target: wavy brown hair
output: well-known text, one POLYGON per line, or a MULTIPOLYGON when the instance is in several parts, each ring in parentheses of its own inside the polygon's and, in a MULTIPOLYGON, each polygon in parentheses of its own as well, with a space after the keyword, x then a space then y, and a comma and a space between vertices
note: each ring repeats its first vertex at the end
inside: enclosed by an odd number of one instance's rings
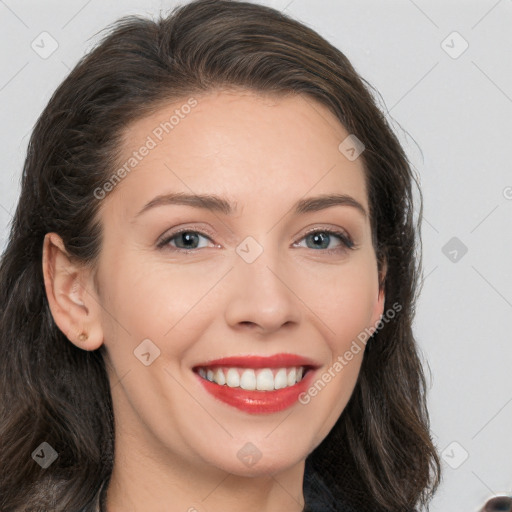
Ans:
POLYGON ((95 190, 102 186, 119 164, 122 136, 134 121, 158 110, 163 104, 216 89, 240 88, 266 94, 297 94, 327 106, 349 133, 354 134, 365 144, 363 158, 373 239, 379 270, 387 263, 387 272, 380 285, 385 288, 386 304, 400 303, 402 311, 369 339, 357 383, 348 405, 327 437, 307 458, 338 500, 362 510, 399 512, 427 506, 440 480, 440 462, 429 433, 425 378, 412 328, 421 269, 420 233, 421 203, 416 225, 413 218, 413 184, 418 184, 401 145, 375 100, 372 87, 360 77, 344 54, 308 27, 276 10, 252 3, 224 0, 198 0, 178 7, 155 21, 135 16, 124 17, 111 26, 96 47, 83 57, 55 92, 33 128, 23 169, 21 193, 0 267, 0 508, 4 512, 86 510, 103 482, 110 478, 114 454, 113 408, 102 348, 88 352, 73 345, 55 325, 45 293, 42 271, 42 250, 45 233, 56 232, 61 236, 69 253, 77 260, 94 267, 101 250, 102 230, 95 190), (45 470, 35 463, 30 454, 45 440, 58 452, 58 458, 45 470))

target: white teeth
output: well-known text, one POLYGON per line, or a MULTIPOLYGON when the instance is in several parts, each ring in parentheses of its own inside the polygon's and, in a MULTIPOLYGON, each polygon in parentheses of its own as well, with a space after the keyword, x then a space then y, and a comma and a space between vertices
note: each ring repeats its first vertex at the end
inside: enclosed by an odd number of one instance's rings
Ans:
POLYGON ((240 383, 240 377, 238 371, 234 368, 230 368, 227 373, 226 378, 226 383, 229 387, 236 388, 234 387, 239 387, 240 383))
POLYGON ((285 368, 280 368, 282 369, 279 369, 274 378, 274 388, 277 389, 281 389, 287 387, 287 372, 285 368))
POLYGON ((271 369, 264 369, 259 372, 257 377, 256 384, 256 388, 259 390, 270 390, 270 391, 274 390, 274 378, 271 369))
POLYGON ((287 379, 288 386, 291 386, 296 383, 296 370, 297 369, 293 368, 288 372, 287 379))
POLYGON ((292 386, 301 381, 304 373, 304 367, 297 367, 273 369, 269 368, 258 369, 238 368, 233 367, 227 368, 219 368, 199 368, 198 372, 201 377, 219 385, 227 385, 228 387, 235 388, 239 387, 246 390, 272 391, 292 386))
POLYGON ((240 379, 240 386, 242 389, 249 390, 255 390, 256 388, 256 377, 255 373, 253 369, 247 369, 243 371, 243 372, 240 379))
POLYGON ((220 385, 224 385, 226 383, 226 379, 225 378, 224 373, 221 368, 218 368, 214 373, 214 382, 215 382, 220 385))

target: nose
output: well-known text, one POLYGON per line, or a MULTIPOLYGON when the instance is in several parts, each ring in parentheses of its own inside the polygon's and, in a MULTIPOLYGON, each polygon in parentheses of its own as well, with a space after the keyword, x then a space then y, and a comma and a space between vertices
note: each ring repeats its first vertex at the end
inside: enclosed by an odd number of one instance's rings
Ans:
POLYGON ((251 330, 263 335, 270 334, 285 326, 289 328, 300 323, 301 315, 301 301, 293 289, 292 269, 285 266, 284 262, 280 262, 276 251, 265 249, 257 259, 250 263, 246 261, 241 257, 236 257, 234 269, 230 273, 230 283, 229 295, 225 312, 225 320, 230 327, 237 330, 251 330))

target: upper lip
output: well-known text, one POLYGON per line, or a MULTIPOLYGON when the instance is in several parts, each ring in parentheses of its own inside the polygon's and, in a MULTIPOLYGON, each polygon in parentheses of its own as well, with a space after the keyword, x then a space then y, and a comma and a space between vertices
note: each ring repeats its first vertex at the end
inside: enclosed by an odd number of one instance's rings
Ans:
POLYGON ((241 355, 221 358, 212 360, 194 366, 194 368, 204 368, 216 366, 222 366, 259 369, 257 368, 271 368, 294 367, 302 366, 316 368, 319 366, 313 360, 296 354, 281 353, 269 356, 251 355, 241 355))

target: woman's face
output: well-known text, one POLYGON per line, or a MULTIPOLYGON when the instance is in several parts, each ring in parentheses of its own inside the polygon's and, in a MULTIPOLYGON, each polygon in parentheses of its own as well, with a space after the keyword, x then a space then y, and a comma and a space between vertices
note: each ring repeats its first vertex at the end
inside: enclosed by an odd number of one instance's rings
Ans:
POLYGON ((311 99, 294 96, 273 99, 247 92, 214 92, 187 104, 187 99, 164 108, 127 128, 120 167, 134 157, 123 180, 102 201, 103 244, 96 275, 98 299, 102 306, 101 326, 107 353, 118 435, 133 440, 133 449, 163 459, 212 466, 240 475, 254 475, 280 471, 300 462, 324 439, 346 406, 357 380, 364 350, 353 350, 350 361, 344 356, 362 331, 375 325, 383 311, 384 296, 379 292, 376 259, 372 242, 362 159, 347 158, 338 146, 349 135, 328 110, 311 99), (312 199, 331 195, 350 196, 351 202, 321 202, 312 199), (163 124, 178 110, 171 126, 163 124), (188 197, 207 196, 202 202, 188 197))

